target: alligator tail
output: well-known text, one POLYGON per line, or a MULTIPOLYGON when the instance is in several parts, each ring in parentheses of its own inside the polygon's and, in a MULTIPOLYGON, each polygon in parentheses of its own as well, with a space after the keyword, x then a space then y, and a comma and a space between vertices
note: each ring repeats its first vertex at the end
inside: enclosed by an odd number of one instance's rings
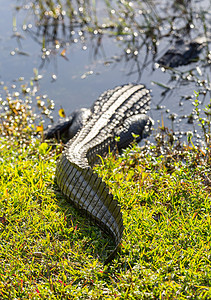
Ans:
POLYGON ((109 189, 99 176, 89 167, 82 168, 72 162, 63 154, 57 164, 56 175, 57 183, 63 194, 65 194, 71 203, 88 216, 104 231, 113 237, 116 247, 106 260, 106 264, 114 257, 121 240, 123 232, 123 223, 122 214, 118 202, 113 199, 113 195, 109 193, 109 189))

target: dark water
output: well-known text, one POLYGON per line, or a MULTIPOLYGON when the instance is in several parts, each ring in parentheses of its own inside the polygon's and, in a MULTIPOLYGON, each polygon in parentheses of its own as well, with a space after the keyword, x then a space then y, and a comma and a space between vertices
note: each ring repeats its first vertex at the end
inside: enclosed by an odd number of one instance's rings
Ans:
MULTIPOLYGON (((156 62, 172 44, 173 38, 169 36, 162 38, 157 45, 157 53, 155 54, 144 46, 137 48, 138 54, 134 55, 135 59, 131 57, 131 48, 119 39, 106 34, 102 36, 83 33, 78 27, 74 28, 75 33, 66 30, 65 35, 59 27, 56 38, 64 45, 57 49, 51 45, 52 41, 45 40, 49 52, 45 53, 47 58, 42 59, 43 28, 35 26, 33 14, 28 10, 21 9, 17 14, 14 8, 17 4, 21 5, 24 1, 14 1, 1 0, 0 37, 0 79, 3 85, 11 86, 18 78, 23 77, 27 83, 33 75, 33 69, 36 68, 43 77, 39 82, 39 94, 46 94, 55 101, 55 109, 54 118, 58 118, 58 109, 62 106, 67 114, 80 107, 88 107, 104 90, 130 82, 142 82, 152 91, 152 101, 150 115, 155 121, 155 127, 159 126, 157 122, 163 118, 165 125, 179 132, 194 130, 193 125, 188 123, 188 118, 193 108, 194 90, 201 92, 199 99, 202 103, 202 109, 210 100, 210 82, 211 78, 210 65, 205 58, 210 49, 205 48, 200 55, 200 60, 185 66, 177 67, 174 71, 170 70, 165 71, 161 68, 156 68, 156 62), (65 58, 60 54, 65 49, 65 58), (175 119, 172 125, 172 114, 175 119), (14 32, 14 24, 17 28, 14 32), (186 79, 182 78, 182 74, 186 79)), ((205 1, 192 1, 194 9, 200 13, 202 9, 211 12, 210 0, 205 1)), ((203 23, 199 21, 195 22, 199 27, 194 27, 188 38, 194 38, 204 33, 203 23)), ((210 33, 210 14, 206 14, 206 20, 207 32, 210 33)), ((169 7, 164 0, 156 9, 161 11, 162 6, 169 7)), ((103 17, 103 8, 99 4, 99 9, 103 17)), ((168 31, 168 23, 167 28, 163 28, 163 32, 168 31)), ((180 19, 181 24, 177 24, 178 28, 184 22, 180 19)), ((168 14, 163 9, 163 15, 168 14)), ((209 42, 206 47, 211 47, 209 42)))

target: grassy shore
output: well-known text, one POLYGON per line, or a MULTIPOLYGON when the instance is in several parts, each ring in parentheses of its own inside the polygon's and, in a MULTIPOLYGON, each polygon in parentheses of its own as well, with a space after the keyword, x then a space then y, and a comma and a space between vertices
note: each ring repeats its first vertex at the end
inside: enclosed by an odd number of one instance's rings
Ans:
MULTIPOLYGON (((120 153, 110 153, 100 164, 95 166, 95 170, 109 186, 111 192, 121 205, 125 229, 120 251, 110 264, 104 266, 104 262, 110 250, 114 248, 113 242, 95 225, 91 223, 76 210, 61 194, 54 180, 57 159, 62 151, 63 145, 52 142, 47 143, 42 140, 43 124, 31 109, 31 97, 34 97, 43 114, 49 117, 53 104, 50 100, 44 104, 45 98, 32 96, 36 92, 35 84, 40 78, 37 69, 29 85, 22 85, 21 101, 17 93, 13 94, 5 87, 6 96, 0 99, 0 228, 0 299, 97 299, 133 299, 211 299, 211 160, 211 105, 205 112, 206 120, 201 116, 197 100, 195 104, 195 113, 201 126, 204 137, 204 148, 200 149, 193 144, 189 133, 187 146, 175 143, 173 134, 162 125, 153 144, 140 148, 135 144, 120 153), (36 137, 36 130, 40 132, 41 137, 36 137)), ((98 19, 96 1, 40 1, 33 1, 32 10, 39 26, 44 26, 42 41, 42 58, 49 58, 47 53, 59 53, 65 57, 65 44, 59 40, 60 25, 70 29, 70 33, 80 32, 79 38, 84 44, 87 32, 102 37, 103 33, 117 37, 117 41, 123 45, 127 58, 136 57, 142 48, 146 46, 157 54, 157 41, 172 35, 179 36, 191 28, 203 27, 206 37, 209 12, 193 12, 191 6, 173 1, 177 14, 175 18, 163 17, 163 8, 159 16, 157 9, 147 2, 136 2, 134 8, 129 1, 118 1, 118 7, 111 6, 111 1, 105 1, 105 16, 101 23, 98 19), (64 26, 67 17, 69 27, 64 26), (52 25, 54 29, 51 40, 52 25), (196 21, 192 15, 197 15, 196 21)), ((211 86, 204 80, 199 80, 200 68, 196 76, 192 70, 182 73, 174 72, 172 77, 188 81, 193 80, 208 92, 211 86)), ((208 45, 204 60, 209 64, 210 56, 208 45)), ((13 20, 14 32, 16 28, 16 20, 14 15, 13 20)))
POLYGON ((96 226, 91 224, 72 207, 61 194, 54 182, 56 160, 61 149, 61 145, 51 146, 38 140, 31 140, 28 146, 21 146, 18 139, 1 138, 0 179, 0 232, 1 236, 0 257, 0 299, 211 299, 210 249, 211 229, 210 208, 211 210, 210 156, 206 156, 204 152, 191 147, 176 149, 167 147, 168 152, 161 156, 157 145, 141 149, 135 145, 125 150, 122 155, 110 154, 95 169, 109 186, 111 191, 121 204, 125 228, 120 252, 111 264, 104 266, 103 262, 113 243, 96 226))
MULTIPOLYGON (((192 143, 191 134, 187 134, 189 144, 185 146, 175 141, 174 134, 162 125, 155 134, 154 144, 147 144, 141 148, 135 144, 120 153, 109 153, 100 164, 95 166, 95 170, 109 186, 111 192, 121 205, 125 229, 120 252, 109 265, 104 265, 105 258, 114 246, 111 240, 97 226, 92 224, 65 199, 56 186, 54 178, 55 174, 56 162, 63 148, 63 144, 52 142, 43 142, 41 116, 32 111, 30 94, 20 99, 17 96, 13 97, 5 86, 6 97, 1 99, 0 144, 0 233, 1 237, 0 250, 0 299, 154 299, 211 299, 210 244, 211 236, 210 224, 211 198, 211 135, 210 104, 205 108, 203 118, 198 107, 198 100, 195 101, 195 114, 201 127, 204 138, 204 148, 199 149, 192 143), (36 130, 41 133, 38 137, 36 130)), ((50 117, 50 109, 43 102, 41 113, 50 117)))

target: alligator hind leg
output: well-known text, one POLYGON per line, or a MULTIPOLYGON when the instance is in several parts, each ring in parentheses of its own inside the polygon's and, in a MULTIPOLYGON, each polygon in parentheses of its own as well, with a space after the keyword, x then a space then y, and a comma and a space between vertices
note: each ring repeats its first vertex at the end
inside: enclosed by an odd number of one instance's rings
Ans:
POLYGON ((138 136, 136 139, 137 142, 149 135, 151 126, 152 126, 154 122, 153 121, 150 117, 144 114, 138 114, 130 117, 126 119, 125 120, 122 126, 115 132, 115 136, 120 137, 120 139, 117 143, 118 148, 119 150, 127 147, 130 143, 134 141, 134 135, 138 136))
POLYGON ((47 129, 44 133, 44 138, 47 139, 55 138, 59 141, 62 140, 65 144, 69 140, 74 137, 77 132, 85 125, 91 115, 91 110, 86 108, 83 108, 76 110, 72 113, 70 115, 66 120, 58 122, 57 124, 47 129))
POLYGON ((59 142, 62 138, 64 134, 65 135, 68 131, 70 126, 71 126, 73 119, 72 117, 69 118, 63 121, 61 121, 56 124, 52 126, 47 128, 44 132, 44 138, 46 139, 50 139, 54 138, 58 140, 59 142))

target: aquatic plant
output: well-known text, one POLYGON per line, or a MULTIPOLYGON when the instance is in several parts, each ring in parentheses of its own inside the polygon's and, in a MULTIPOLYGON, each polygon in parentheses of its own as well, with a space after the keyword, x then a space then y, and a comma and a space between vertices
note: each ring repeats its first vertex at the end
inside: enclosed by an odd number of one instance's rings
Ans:
POLYGON ((10 88, 4 85, 3 81, 1 84, 3 87, 3 92, 0 96, 0 136, 4 136, 10 138, 11 140, 15 139, 21 143, 29 143, 33 137, 40 134, 42 135, 43 129, 43 124, 45 121, 47 119, 52 121, 52 112, 54 108, 54 104, 53 100, 50 100, 47 95, 38 95, 38 80, 41 79, 41 75, 38 74, 38 70, 34 68, 34 75, 29 82, 25 81, 24 78, 21 78, 10 88))
MULTIPOLYGON (((208 12, 202 10, 199 12, 190 1, 180 1, 179 5, 176 1, 164 1, 161 3, 158 1, 128 1, 124 0, 118 1, 109 1, 105 0, 100 2, 95 1, 73 0, 75 1, 66 0, 60 1, 56 0, 46 1, 38 0, 31 2, 26 0, 24 6, 20 0, 17 10, 24 8, 28 11, 29 17, 33 14, 37 26, 40 30, 36 34, 43 37, 42 46, 46 49, 51 48, 50 43, 55 43, 54 47, 62 46, 66 40, 73 42, 79 40, 82 44, 86 43, 86 40, 91 38, 91 35, 103 37, 103 35, 107 35, 115 37, 124 50, 128 59, 131 57, 137 57, 141 48, 146 47, 147 51, 152 53, 155 58, 160 41, 169 37, 175 38, 189 36, 194 29, 209 32, 208 17, 208 12)), ((35 34, 25 23, 23 28, 27 30, 33 35, 35 34)))
POLYGON ((196 98, 193 104, 194 104, 195 108, 194 111, 198 124, 201 128, 203 135, 202 142, 203 140, 204 150, 206 151, 206 155, 209 159, 210 161, 211 151, 211 99, 210 102, 207 106, 206 104, 205 107, 203 110, 203 116, 199 107, 199 99, 198 101, 199 94, 195 92, 196 98))

